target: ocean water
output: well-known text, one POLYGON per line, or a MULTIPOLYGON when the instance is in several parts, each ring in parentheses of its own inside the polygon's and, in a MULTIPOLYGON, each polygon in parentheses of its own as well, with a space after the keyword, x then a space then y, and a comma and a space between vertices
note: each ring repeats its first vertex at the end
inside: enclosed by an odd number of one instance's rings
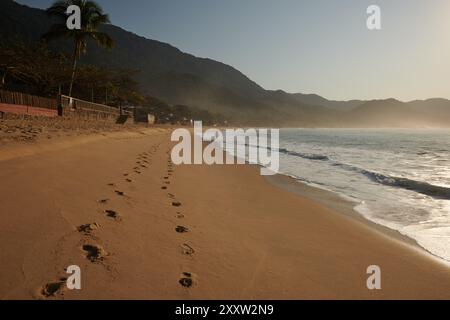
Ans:
POLYGON ((280 173, 292 176, 302 182, 337 193, 355 202, 355 210, 371 221, 398 231, 402 234, 416 240, 418 244, 431 253, 450 262, 450 130, 430 129, 376 129, 281 129, 280 134, 280 173))

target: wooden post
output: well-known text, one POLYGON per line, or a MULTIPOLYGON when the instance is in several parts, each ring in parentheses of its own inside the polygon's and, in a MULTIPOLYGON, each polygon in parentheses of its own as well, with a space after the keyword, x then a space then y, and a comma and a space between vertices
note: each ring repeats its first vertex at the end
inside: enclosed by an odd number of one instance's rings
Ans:
POLYGON ((62 92, 61 84, 59 84, 58 87, 58 92, 56 102, 56 107, 58 116, 63 116, 62 98, 61 96, 62 92))

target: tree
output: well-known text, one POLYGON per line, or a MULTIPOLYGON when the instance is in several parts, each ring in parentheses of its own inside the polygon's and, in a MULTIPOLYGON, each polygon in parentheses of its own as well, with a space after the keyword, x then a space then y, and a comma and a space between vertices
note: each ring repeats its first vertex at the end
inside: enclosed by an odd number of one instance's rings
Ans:
POLYGON ((145 101, 144 96, 140 93, 139 88, 137 81, 132 77, 139 71, 133 70, 115 70, 111 83, 112 85, 112 90, 115 96, 110 98, 114 99, 116 104, 120 106, 127 105, 140 105, 145 101))
POLYGON ((83 65, 78 68, 77 73, 77 81, 74 85, 73 92, 78 96, 76 97, 94 102, 95 96, 104 93, 106 88, 110 86, 111 79, 113 76, 113 72, 104 68, 92 65, 83 65))
POLYGON ((58 21, 52 25, 50 29, 43 37, 47 41, 64 38, 73 40, 74 45, 74 49, 72 57, 72 73, 69 91, 69 96, 71 96, 77 68, 77 61, 80 59, 81 55, 86 53, 87 40, 92 39, 99 45, 106 48, 113 48, 114 42, 108 34, 98 31, 99 26, 110 22, 108 15, 103 13, 102 9, 98 4, 93 1, 81 0, 66 0, 64 1, 56 1, 51 7, 47 9, 47 13, 51 16, 56 17, 58 21), (67 17, 66 10, 71 5, 75 5, 79 7, 81 12, 81 29, 76 29, 70 30, 66 24, 67 17))
POLYGON ((57 92, 60 85, 68 84, 70 77, 70 71, 67 67, 67 59, 61 54, 50 52, 46 46, 41 43, 32 45, 26 44, 18 40, 12 42, 0 43, 0 67, 3 71, 2 79, 4 87, 9 90, 18 90, 34 94, 49 96, 53 96, 57 92), (7 77, 9 81, 6 83, 7 77))
POLYGON ((142 105, 144 98, 139 90, 138 84, 134 79, 134 75, 138 72, 134 70, 118 69, 109 69, 102 67, 85 64, 87 65, 80 66, 77 71, 77 81, 74 85, 73 92, 76 93, 78 98, 94 101, 95 96, 101 96, 108 100, 109 104, 113 106, 135 105, 142 105))

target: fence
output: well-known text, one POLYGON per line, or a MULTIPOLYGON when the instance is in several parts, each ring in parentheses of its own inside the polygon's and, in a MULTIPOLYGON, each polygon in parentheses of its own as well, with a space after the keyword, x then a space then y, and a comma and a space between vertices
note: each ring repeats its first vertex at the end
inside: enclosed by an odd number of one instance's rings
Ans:
POLYGON ((0 113, 14 114, 29 115, 37 116, 54 117, 58 115, 57 110, 57 100, 48 98, 31 95, 18 92, 12 92, 8 91, 0 90, 0 113))
POLYGON ((127 116, 131 117, 133 113, 121 109, 104 105, 86 101, 78 99, 63 95, 61 95, 61 104, 63 112, 62 113, 63 116, 74 116, 88 119, 99 120, 105 120, 112 119, 117 120, 121 116, 127 116))
POLYGON ((125 122, 128 117, 132 118, 133 114, 132 112, 113 107, 86 101, 62 95, 60 97, 60 101, 53 99, 15 92, 0 90, 0 113, 20 114, 38 116, 54 117, 59 115, 64 117, 77 118, 96 120, 104 120, 117 121, 119 120, 125 122))
POLYGON ((57 100, 55 99, 48 98, 37 96, 27 94, 23 93, 0 90, 0 103, 17 105, 35 107, 39 108, 52 109, 57 110, 57 100))

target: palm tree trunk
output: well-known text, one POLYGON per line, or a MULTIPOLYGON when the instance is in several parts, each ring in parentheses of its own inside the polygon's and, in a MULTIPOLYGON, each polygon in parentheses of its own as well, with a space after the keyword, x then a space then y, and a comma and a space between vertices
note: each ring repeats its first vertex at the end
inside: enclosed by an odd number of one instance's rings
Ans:
POLYGON ((75 39, 75 46, 73 56, 73 62, 71 79, 69 91, 69 96, 72 97, 72 91, 75 78, 76 71, 77 65, 78 48, 79 46, 78 42, 75 39))
POLYGON ((5 71, 4 71, 0 85, 0 86, 4 86, 5 84, 6 76, 8 71, 8 67, 5 67, 5 71))

